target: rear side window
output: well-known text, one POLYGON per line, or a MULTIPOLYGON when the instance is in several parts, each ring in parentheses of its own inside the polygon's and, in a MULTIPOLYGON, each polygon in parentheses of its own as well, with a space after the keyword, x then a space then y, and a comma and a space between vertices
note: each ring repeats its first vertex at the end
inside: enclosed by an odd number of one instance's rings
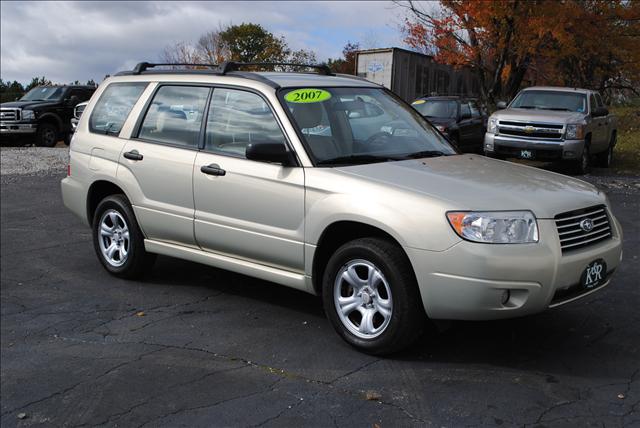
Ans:
POLYGON ((210 91, 209 87, 169 86, 163 86, 158 89, 146 114, 139 133, 139 138, 147 140, 192 148, 197 148, 199 140, 201 126, 207 99, 210 91))
POLYGON ((131 110, 148 84, 144 82, 137 82, 135 83, 114 83, 108 86, 102 94, 91 114, 89 125, 90 132, 112 135, 118 135, 131 110))
POLYGON ((480 117, 480 112, 478 107, 476 103, 472 101, 473 102, 469 102, 469 105, 471 112, 472 117, 475 118, 480 117))
POLYGON ((245 158, 246 145, 253 143, 285 143, 285 139, 279 126, 275 119, 269 106, 261 97, 253 93, 239 90, 215 88, 212 98, 207 125, 205 149, 212 152, 245 158))
POLYGON ((468 117, 472 116, 471 115, 471 110, 468 103, 464 102, 463 101, 460 105, 461 111, 460 109, 460 114, 461 116, 465 115, 468 117))

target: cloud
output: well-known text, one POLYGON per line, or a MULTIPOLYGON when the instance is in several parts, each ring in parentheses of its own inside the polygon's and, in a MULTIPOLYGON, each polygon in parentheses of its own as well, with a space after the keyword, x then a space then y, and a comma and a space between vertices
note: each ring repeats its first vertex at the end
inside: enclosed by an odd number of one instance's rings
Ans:
POLYGON ((57 82, 85 81, 89 79, 101 80, 105 75, 130 68, 139 61, 156 61, 165 46, 180 41, 195 42, 200 35, 223 24, 249 22, 259 23, 277 35, 284 35, 291 49, 312 49, 319 60, 339 57, 346 41, 374 40, 384 46, 401 45, 401 35, 398 28, 401 11, 390 2, 341 1, 313 2, 239 2, 12 2, 2 1, 0 5, 0 78, 28 82, 33 76, 44 76, 57 82))

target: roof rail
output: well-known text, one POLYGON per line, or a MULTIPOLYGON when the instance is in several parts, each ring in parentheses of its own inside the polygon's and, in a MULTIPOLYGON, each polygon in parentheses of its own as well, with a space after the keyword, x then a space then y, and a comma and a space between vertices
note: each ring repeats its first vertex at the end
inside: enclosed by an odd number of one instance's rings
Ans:
POLYGON ((305 64, 299 63, 277 62, 252 62, 244 63, 240 62, 226 61, 219 66, 219 70, 222 75, 232 71, 236 71, 243 67, 254 66, 260 66, 264 67, 275 66, 283 66, 304 67, 317 69, 320 74, 331 76, 334 75, 326 64, 305 64))
POLYGON ((191 63, 157 63, 141 62, 136 65, 132 71, 132 74, 140 74, 150 68, 153 68, 161 66, 193 66, 213 68, 217 68, 220 67, 216 64, 191 63))

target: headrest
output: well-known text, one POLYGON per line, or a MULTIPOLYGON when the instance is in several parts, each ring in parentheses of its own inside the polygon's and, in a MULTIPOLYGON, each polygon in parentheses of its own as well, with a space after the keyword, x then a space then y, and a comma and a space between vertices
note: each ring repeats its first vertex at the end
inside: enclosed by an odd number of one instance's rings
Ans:
POLYGON ((305 103, 303 104, 298 104, 293 108, 292 113, 294 117, 300 128, 304 129, 313 128, 321 124, 323 112, 321 103, 305 103))

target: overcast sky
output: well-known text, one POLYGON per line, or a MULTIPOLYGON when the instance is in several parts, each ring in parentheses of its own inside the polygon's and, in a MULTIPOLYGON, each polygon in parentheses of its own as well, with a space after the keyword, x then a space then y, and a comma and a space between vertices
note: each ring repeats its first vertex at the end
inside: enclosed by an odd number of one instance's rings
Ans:
POLYGON ((0 6, 0 78, 28 83, 34 75, 45 76, 54 82, 67 83, 77 80, 84 82, 91 78, 101 82, 105 75, 129 68, 141 61, 157 61, 163 48, 175 42, 195 42, 201 34, 217 28, 219 24, 250 22, 259 23, 275 34, 284 36, 292 49, 306 48, 315 51, 319 61, 340 57, 342 48, 347 41, 359 41, 364 48, 402 46, 402 37, 399 27, 403 20, 403 12, 389 1, 351 1, 304 2, 300 1, 216 2, 25 2, 1 1, 0 6))

